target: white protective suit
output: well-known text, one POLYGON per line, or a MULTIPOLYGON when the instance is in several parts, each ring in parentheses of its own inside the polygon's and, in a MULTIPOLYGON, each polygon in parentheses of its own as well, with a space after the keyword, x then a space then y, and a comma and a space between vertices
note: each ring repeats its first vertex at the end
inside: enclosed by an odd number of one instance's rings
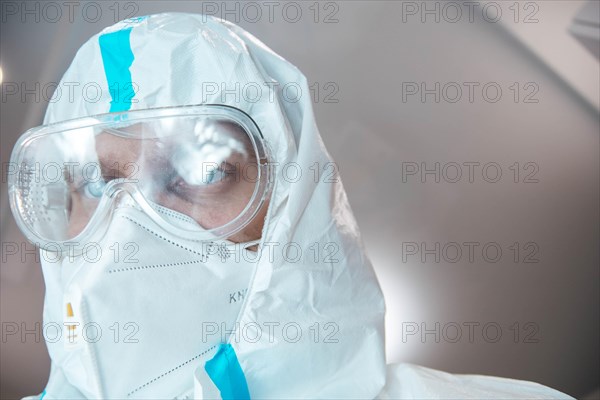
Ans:
MULTIPOLYGON (((322 171, 332 161, 323 144, 315 122, 307 80, 299 70, 242 29, 228 22, 202 15, 167 13, 126 20, 104 30, 85 43, 62 79, 61 86, 66 82, 97 83, 102 89, 101 97, 92 101, 82 97, 83 91, 77 91, 74 100, 64 96, 49 106, 44 124, 109 112, 111 98, 99 46, 99 36, 131 27, 130 45, 134 58, 130 71, 135 93, 130 110, 197 104, 227 104, 243 110, 254 119, 264 135, 274 162, 283 167, 295 162, 303 174, 296 180, 295 170, 278 168, 260 248, 271 248, 273 259, 263 256, 257 264, 238 320, 240 324, 264 327, 271 323, 294 323, 301 333, 296 340, 273 339, 263 332, 259 340, 231 342, 244 373, 252 399, 274 398, 357 398, 364 399, 383 398, 569 398, 558 391, 534 383, 482 376, 458 376, 406 364, 386 367, 384 344, 384 300, 371 264, 366 256, 358 229, 341 182, 323 175, 315 179, 315 164, 322 171), (293 263, 283 257, 282 246, 292 242, 311 255, 293 263)), ((48 343, 52 368, 44 399, 77 398, 81 392, 70 377, 79 372, 65 369, 61 362, 64 349, 61 343, 48 343)), ((50 318, 56 303, 47 297, 60 291, 61 283, 56 270, 45 269, 47 291, 44 318, 50 318)), ((194 318, 185 304, 177 308, 182 320, 194 318)), ((189 387, 194 388, 194 377, 190 372, 189 387)), ((201 390, 197 389, 194 395, 199 399, 201 390)))

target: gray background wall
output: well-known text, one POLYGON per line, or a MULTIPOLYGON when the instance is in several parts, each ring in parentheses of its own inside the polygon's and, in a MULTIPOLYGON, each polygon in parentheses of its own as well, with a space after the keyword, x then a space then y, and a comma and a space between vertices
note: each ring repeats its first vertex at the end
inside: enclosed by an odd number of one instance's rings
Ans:
MULTIPOLYGON (((478 373, 537 381, 582 398, 599 385, 599 111, 511 33, 512 17, 508 2, 502 2, 503 16, 500 24, 482 18, 482 7, 475 8, 473 23, 465 15, 456 23, 403 14, 403 2, 388 1, 320 3, 319 23, 314 21, 314 2, 300 3, 304 15, 295 24, 283 17, 281 2, 271 23, 266 14, 255 23, 241 17, 240 24, 302 70, 321 91, 314 105, 321 134, 339 169, 387 301, 387 353, 389 362, 411 362, 455 373, 478 373), (411 95, 403 102, 403 82, 427 83, 478 82, 473 103, 464 97, 456 103, 411 95), (461 260, 448 262, 455 254, 452 249, 437 263, 432 255, 406 254, 412 242, 429 249, 451 243, 480 242, 470 263, 464 244, 461 260), (412 163, 449 167, 438 184, 430 174, 423 183, 418 175, 402 179, 403 168, 412 163), (468 180, 466 166, 458 183, 449 182, 455 175, 451 163, 479 162, 472 184, 468 180), (482 164, 497 162, 503 174, 498 183, 488 183, 482 176, 482 164), (482 85, 495 81, 504 91, 499 101, 492 103, 482 98, 482 85), (501 260, 493 262, 481 255, 484 243, 496 243, 502 250, 501 260), (433 335, 407 335, 409 327, 435 329, 439 322, 439 343, 433 335), (535 163, 537 183, 524 183, 525 163, 535 163), (529 81, 539 88, 533 104, 523 102, 529 81), (509 86, 518 81, 521 94, 516 104, 509 86), (516 184, 510 167, 517 161, 521 174, 516 184), (537 263, 525 263, 525 256, 534 249, 537 263), (323 23, 323 18, 333 12, 336 23, 323 23), (516 261, 511 246, 517 241, 520 252, 516 261), (467 324, 476 323, 471 341, 467 324), (456 326, 461 327, 462 337, 455 342, 456 326), (497 325, 503 330, 494 344, 497 325), (325 102, 327 93, 338 102, 325 102)), ((57 83, 79 46, 90 36, 115 21, 111 2, 100 3, 103 14, 98 22, 85 21, 79 8, 72 23, 66 15, 53 24, 51 13, 36 23, 33 16, 3 15, 0 31, 0 58, 5 90, 7 82, 57 83)), ((0 275, 0 317, 3 322, 23 322, 30 330, 41 318, 44 288, 41 272, 32 255, 4 255, 0 275)), ((41 392, 47 379, 49 361, 44 343, 29 334, 24 341, 13 335, 0 343, 0 392, 3 398, 41 392)), ((21 132, 40 123, 47 102, 11 95, 2 100, 0 112, 1 163, 7 163, 14 142, 21 132)), ((136 16, 170 10, 202 12, 202 2, 120 2, 121 17, 137 7, 136 16)), ((0 195, 2 242, 23 242, 8 208, 4 175, 0 195)), ((555 29, 544 16, 550 8, 560 11, 561 2, 538 1, 537 24, 529 29, 555 29)), ((491 168, 485 178, 495 177, 491 168)), ((565 11, 573 7, 564 1, 565 11)))

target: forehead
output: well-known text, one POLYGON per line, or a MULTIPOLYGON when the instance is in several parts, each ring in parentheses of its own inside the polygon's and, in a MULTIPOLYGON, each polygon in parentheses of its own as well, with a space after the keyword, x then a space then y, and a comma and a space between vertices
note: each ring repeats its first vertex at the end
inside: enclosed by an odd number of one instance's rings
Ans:
POLYGON ((201 146, 205 144, 216 144, 230 147, 238 152, 249 154, 253 153, 253 143, 248 133, 239 125, 230 121, 205 119, 198 121, 179 121, 171 120, 137 123, 123 127, 102 129, 95 137, 95 147, 99 155, 108 156, 112 158, 139 156, 141 152, 152 154, 170 149, 174 146, 201 146))

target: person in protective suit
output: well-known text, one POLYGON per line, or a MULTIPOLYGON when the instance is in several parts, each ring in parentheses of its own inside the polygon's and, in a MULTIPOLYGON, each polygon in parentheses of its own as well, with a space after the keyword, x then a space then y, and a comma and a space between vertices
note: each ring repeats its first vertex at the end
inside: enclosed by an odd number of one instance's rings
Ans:
POLYGON ((48 107, 43 126, 27 131, 16 145, 11 159, 20 169, 9 183, 12 210, 23 233, 42 248, 42 265, 46 287, 43 323, 62 328, 61 334, 45 338, 53 365, 45 391, 31 399, 128 398, 318 399, 465 398, 570 398, 562 393, 535 383, 474 375, 453 375, 409 364, 386 365, 384 346, 384 300, 341 182, 316 126, 306 79, 299 70, 240 27, 222 20, 197 14, 167 13, 125 20, 103 30, 83 44, 61 82, 97 83, 102 89, 99 98, 62 97, 48 107), (36 164, 58 164, 63 172, 59 179, 36 175, 36 164), (293 93, 283 90, 293 84, 293 93))

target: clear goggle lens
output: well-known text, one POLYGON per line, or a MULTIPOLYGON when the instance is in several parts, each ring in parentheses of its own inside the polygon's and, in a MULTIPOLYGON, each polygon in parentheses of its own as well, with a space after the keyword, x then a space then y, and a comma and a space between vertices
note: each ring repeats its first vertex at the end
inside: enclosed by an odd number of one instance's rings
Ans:
POLYGON ((127 192, 137 205, 174 231, 189 238, 206 239, 224 238, 240 230, 252 219, 267 196, 268 184, 267 157, 260 132, 250 117, 238 110, 222 106, 197 106, 165 109, 137 111, 86 118, 33 129, 25 134, 15 148, 11 162, 12 170, 9 179, 12 209, 21 227, 33 242, 62 242, 84 237, 104 220, 118 202, 116 193, 127 192), (192 222, 183 230, 165 219, 165 210, 175 211, 174 215, 182 215, 192 222))

